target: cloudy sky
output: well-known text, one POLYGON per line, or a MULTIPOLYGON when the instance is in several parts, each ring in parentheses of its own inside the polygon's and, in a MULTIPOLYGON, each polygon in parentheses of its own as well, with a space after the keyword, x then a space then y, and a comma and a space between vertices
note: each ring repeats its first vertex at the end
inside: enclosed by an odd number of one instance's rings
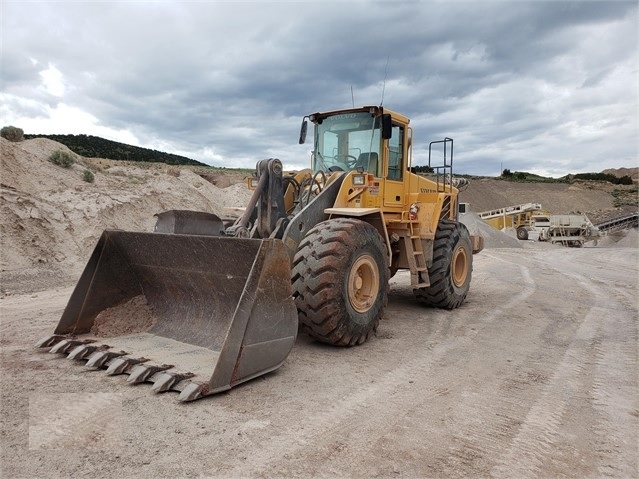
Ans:
POLYGON ((639 167, 639 25, 637 1, 469 1, 251 1, 56 1, 2 0, 2 77, 0 111, 2 126, 14 125, 29 133, 87 134, 183 155, 216 166, 253 167, 260 158, 279 157, 288 169, 305 167, 310 160, 310 144, 297 144, 301 118, 310 112, 382 103, 410 117, 415 139, 413 164, 427 164, 428 142, 448 136, 455 139, 455 172, 497 176, 503 168, 557 177, 570 173, 598 172, 608 167, 639 167))

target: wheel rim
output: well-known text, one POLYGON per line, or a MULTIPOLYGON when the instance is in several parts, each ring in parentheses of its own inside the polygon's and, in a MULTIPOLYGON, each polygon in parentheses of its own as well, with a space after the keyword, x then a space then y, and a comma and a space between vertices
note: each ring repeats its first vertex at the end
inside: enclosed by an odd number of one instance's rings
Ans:
POLYGON ((375 302, 379 289, 379 272, 378 267, 373 257, 369 255, 363 255, 356 260, 351 269, 348 276, 348 298, 351 305, 357 312, 363 313, 369 310, 375 302))
POLYGON ((466 280, 468 272, 468 259, 466 249, 461 247, 456 249, 453 256, 452 265, 452 276, 453 282, 456 287, 462 287, 466 280))

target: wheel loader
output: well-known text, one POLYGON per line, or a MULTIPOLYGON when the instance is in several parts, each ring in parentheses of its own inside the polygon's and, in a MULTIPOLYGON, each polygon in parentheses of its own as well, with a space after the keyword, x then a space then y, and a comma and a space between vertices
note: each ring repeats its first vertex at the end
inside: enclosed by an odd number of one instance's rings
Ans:
POLYGON ((179 401, 189 401, 226 390, 238 384, 277 369, 288 356, 300 329, 319 341, 338 346, 357 346, 374 336, 387 303, 390 276, 407 269, 416 300, 429 306, 454 310, 464 302, 470 286, 473 254, 483 249, 483 238, 470 235, 465 226, 457 221, 458 193, 452 173, 453 141, 450 137, 429 143, 430 178, 411 172, 412 130, 407 117, 376 105, 311 114, 303 117, 299 143, 305 143, 309 121, 314 127, 310 169, 286 173, 279 159, 260 160, 247 186, 254 191, 241 217, 229 222, 207 212, 172 210, 158 214, 153 233, 104 230, 72 294, 53 335, 40 340, 36 346, 114 375, 127 374, 129 383, 153 382, 152 391, 179 391, 179 401))

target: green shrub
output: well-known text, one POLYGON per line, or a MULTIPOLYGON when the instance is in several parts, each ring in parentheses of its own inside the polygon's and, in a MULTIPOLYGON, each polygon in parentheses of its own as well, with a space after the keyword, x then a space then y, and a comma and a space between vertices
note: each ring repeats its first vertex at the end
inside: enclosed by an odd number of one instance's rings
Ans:
POLYGON ((0 135, 1 137, 13 142, 20 142, 24 140, 24 133, 22 129, 12 126, 5 126, 0 131, 0 135))
POLYGON ((612 191, 613 201, 613 206, 617 207, 629 205, 630 206, 639 206, 639 195, 638 197, 639 187, 636 185, 632 187, 625 189, 616 189, 612 191))
POLYGON ((426 165, 419 165, 421 166, 416 166, 412 167, 412 171, 416 173, 434 173, 434 168, 426 165))
POLYGON ((629 175, 624 175, 618 179, 618 183, 616 184, 625 185, 631 185, 634 183, 632 179, 629 175))
POLYGON ((51 154, 48 160, 57 165, 65 168, 69 168, 73 165, 74 161, 73 157, 67 152, 60 150, 54 150, 51 154))
POLYGON ((574 179, 586 180, 605 181, 615 184, 628 185, 632 185, 633 181, 631 177, 627 175, 621 176, 623 177, 618 177, 612 174, 604 173, 581 173, 574 175, 574 179))
POLYGON ((86 169, 83 174, 83 179, 84 181, 89 183, 93 183, 95 178, 93 173, 90 170, 86 169))

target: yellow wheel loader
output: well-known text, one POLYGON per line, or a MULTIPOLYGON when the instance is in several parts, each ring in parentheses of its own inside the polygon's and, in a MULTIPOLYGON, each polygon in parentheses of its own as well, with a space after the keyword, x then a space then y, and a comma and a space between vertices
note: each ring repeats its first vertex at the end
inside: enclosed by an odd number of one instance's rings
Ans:
POLYGON ((230 224, 207 212, 173 210, 158 214, 154 233, 106 230, 99 240, 53 334, 35 345, 113 374, 128 374, 128 383, 153 382, 153 391, 180 391, 179 400, 188 401, 229 389, 240 383, 279 368, 294 344, 299 327, 321 342, 342 346, 360 345, 375 333, 387 302, 389 279, 399 270, 408 270, 416 299, 429 306, 451 309, 461 306, 469 290, 473 255, 483 249, 482 237, 471 237, 464 225, 457 221, 458 195, 452 174, 453 140, 449 138, 429 144, 429 164, 433 172, 430 179, 411 172, 412 130, 406 117, 377 105, 311 114, 303 118, 299 141, 304 144, 309 120, 314 126, 311 168, 296 172, 284 172, 279 159, 260 160, 248 186, 254 192, 243 214, 230 224), (443 159, 432 165, 430 158, 441 154, 443 159))

